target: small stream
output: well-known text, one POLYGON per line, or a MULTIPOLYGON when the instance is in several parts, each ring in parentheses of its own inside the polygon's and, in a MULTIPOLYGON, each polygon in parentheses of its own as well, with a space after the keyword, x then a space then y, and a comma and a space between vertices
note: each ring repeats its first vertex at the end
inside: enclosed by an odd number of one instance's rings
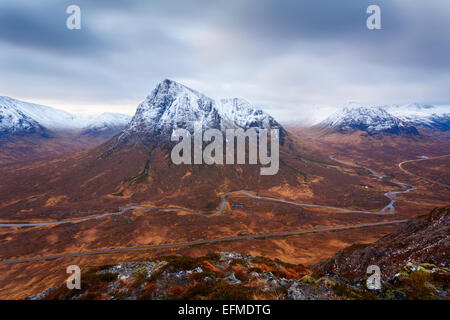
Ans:
MULTIPOLYGON (((384 193, 384 196, 390 199, 390 203, 377 212, 382 213, 393 213, 396 211, 394 205, 397 195, 407 193, 411 191, 416 189, 416 186, 397 181, 393 179, 390 179, 389 182, 394 183, 403 190, 393 191, 397 188, 395 188, 384 193)), ((360 164, 346 162, 335 159, 333 155, 330 155, 329 158, 339 163, 347 165, 353 167, 358 167, 363 168, 370 172, 371 175, 381 180, 389 176, 382 174, 378 173, 372 169, 360 164)))

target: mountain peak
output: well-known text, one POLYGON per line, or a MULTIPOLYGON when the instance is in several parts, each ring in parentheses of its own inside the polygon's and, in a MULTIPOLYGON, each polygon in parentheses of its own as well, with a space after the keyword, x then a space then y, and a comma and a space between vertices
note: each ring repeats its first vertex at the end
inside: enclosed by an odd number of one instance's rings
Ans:
POLYGON ((257 108, 252 107, 250 103, 242 99, 236 98, 217 100, 208 97, 201 93, 175 81, 166 79, 159 83, 149 96, 138 106, 136 113, 128 126, 118 138, 119 143, 137 140, 146 144, 150 143, 157 139, 169 140, 174 129, 183 128, 193 132, 195 122, 201 122, 204 128, 215 128, 223 131, 228 128, 241 128, 246 129, 251 127, 260 128, 282 128, 270 115, 257 108))
POLYGON ((172 90, 188 89, 188 88, 181 84, 175 81, 168 79, 164 79, 164 80, 159 83, 158 83, 153 92, 159 93, 162 94, 166 94, 170 92, 172 90))
POLYGON ((182 94, 184 92, 188 92, 194 95, 201 97, 205 97, 204 95, 199 92, 188 87, 180 83, 170 79, 164 79, 164 80, 157 84, 157 85, 149 97, 156 96, 160 96, 169 95, 173 96, 182 94))

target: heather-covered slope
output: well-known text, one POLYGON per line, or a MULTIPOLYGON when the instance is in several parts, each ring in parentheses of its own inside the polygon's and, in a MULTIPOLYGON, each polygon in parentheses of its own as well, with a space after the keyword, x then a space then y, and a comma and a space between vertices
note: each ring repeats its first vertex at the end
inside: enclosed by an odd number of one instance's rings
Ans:
POLYGON ((400 267, 408 263, 419 264, 426 263, 447 268, 450 266, 450 241, 449 237, 450 231, 450 206, 437 208, 427 215, 411 220, 395 232, 382 238, 373 244, 367 245, 360 245, 356 244, 338 252, 335 256, 316 265, 314 269, 317 272, 323 274, 334 274, 347 275, 355 277, 359 277, 365 274, 366 270, 369 265, 378 265, 382 272, 382 279, 387 280, 392 279, 400 267))

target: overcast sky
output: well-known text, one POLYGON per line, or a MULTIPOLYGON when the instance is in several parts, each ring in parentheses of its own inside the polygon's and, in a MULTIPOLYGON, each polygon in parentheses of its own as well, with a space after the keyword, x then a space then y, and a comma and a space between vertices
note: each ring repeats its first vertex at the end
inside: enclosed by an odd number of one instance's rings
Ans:
POLYGON ((415 102, 450 106, 450 0, 413 1, 409 0, 291 0, 172 0, 156 1, 83 0, 61 1, 0 0, 0 94, 52 106, 77 113, 119 112, 133 114, 137 106, 161 80, 169 78, 189 86, 213 98, 242 97, 271 114, 281 121, 320 116, 348 101, 367 103, 402 103, 415 102), (371 3, 381 6, 382 30, 367 30, 366 25, 366 9, 371 3), (67 30, 66 25, 66 7, 74 3, 81 7, 81 30, 67 30))

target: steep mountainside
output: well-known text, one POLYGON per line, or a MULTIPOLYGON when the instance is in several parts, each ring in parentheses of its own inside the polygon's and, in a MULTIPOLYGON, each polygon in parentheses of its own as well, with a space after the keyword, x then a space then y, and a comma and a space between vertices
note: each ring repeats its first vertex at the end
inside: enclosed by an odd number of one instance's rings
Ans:
POLYGON ((401 266, 410 263, 417 265, 425 263, 433 264, 439 267, 449 268, 450 264, 450 258, 448 254, 450 251, 450 206, 440 208, 436 208, 429 214, 410 221, 395 232, 382 238, 373 244, 367 245, 353 245, 339 252, 333 257, 320 263, 315 266, 315 271, 321 274, 335 274, 360 277, 366 273, 366 270, 369 265, 376 265, 380 267, 383 280, 391 280, 398 271, 401 266))

